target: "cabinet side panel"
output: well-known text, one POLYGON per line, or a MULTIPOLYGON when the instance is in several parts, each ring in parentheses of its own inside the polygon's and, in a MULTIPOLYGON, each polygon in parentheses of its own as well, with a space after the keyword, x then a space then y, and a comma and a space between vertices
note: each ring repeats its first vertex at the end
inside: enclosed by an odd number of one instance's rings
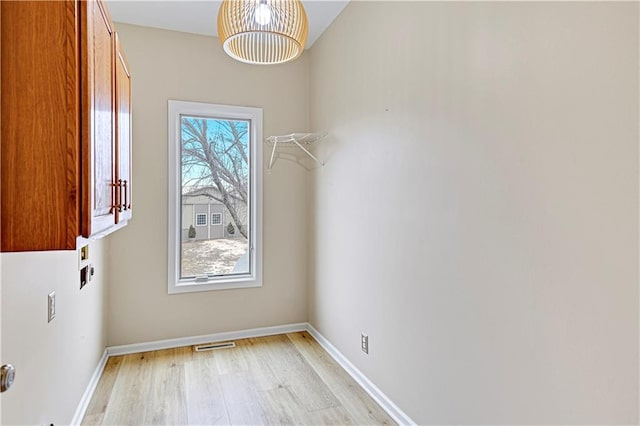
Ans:
POLYGON ((48 250, 74 248, 77 229, 77 185, 78 181, 77 146, 77 85, 76 56, 77 48, 74 25, 75 7, 74 2, 43 2, 2 1, 2 70, 1 74, 2 96, 1 198, 2 210, 2 251, 48 250))
POLYGON ((76 237, 80 234, 81 165, 80 148, 81 122, 80 111, 80 44, 79 9, 77 0, 66 0, 67 34, 67 108, 66 113, 68 118, 67 123, 67 184, 70 189, 67 220, 67 248, 76 248, 76 237))

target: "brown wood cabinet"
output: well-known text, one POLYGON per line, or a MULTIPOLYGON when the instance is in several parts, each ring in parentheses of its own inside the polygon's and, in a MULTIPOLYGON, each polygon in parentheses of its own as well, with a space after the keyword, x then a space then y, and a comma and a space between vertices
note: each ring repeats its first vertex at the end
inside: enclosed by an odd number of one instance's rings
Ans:
POLYGON ((116 41, 114 29, 105 6, 101 1, 12 1, 2 0, 1 4, 1 92, 0 196, 1 248, 2 252, 75 249, 77 236, 92 237, 104 235, 122 226, 130 216, 131 193, 130 188, 130 131, 130 74, 116 41), (127 214, 118 214, 125 197, 117 179, 127 180, 127 214), (115 75, 125 66, 126 83, 115 75))

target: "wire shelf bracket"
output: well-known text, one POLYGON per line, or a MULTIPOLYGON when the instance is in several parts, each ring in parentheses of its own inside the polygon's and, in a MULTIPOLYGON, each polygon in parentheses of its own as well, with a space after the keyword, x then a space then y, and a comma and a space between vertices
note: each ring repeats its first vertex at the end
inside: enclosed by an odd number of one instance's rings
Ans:
POLYGON ((324 166, 324 162, 319 160, 316 156, 309 151, 305 146, 309 146, 327 136, 326 131, 321 133, 293 133, 286 135, 271 136, 265 139, 266 142, 273 145, 268 168, 268 172, 271 171, 275 158, 275 153, 278 145, 293 145, 298 147, 311 158, 316 162, 322 166, 324 166))

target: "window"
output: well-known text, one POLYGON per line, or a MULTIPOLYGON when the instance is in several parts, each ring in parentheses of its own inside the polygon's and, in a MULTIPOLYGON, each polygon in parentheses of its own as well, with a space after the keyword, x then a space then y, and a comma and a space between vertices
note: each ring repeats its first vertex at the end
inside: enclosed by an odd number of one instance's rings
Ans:
POLYGON ((203 213, 199 214, 196 214, 196 226, 206 226, 207 224, 207 215, 203 213))
POLYGON ((168 104, 169 142, 169 244, 168 292, 172 293, 261 286, 262 276, 262 143, 262 109, 170 100, 168 104), (205 227, 197 231, 197 240, 192 224, 195 218, 195 227, 205 227), (209 216, 211 226, 206 225, 209 216))

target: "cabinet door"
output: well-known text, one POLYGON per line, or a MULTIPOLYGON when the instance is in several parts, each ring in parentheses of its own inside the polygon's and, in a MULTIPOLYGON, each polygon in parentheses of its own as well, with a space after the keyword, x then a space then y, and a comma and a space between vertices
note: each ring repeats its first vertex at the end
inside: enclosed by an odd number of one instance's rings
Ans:
POLYGON ((131 203, 132 186, 131 179, 131 160, 132 156, 131 145, 131 136, 132 132, 131 121, 131 78, 127 61, 119 41, 117 32, 115 37, 116 63, 115 65, 116 71, 116 161, 117 193, 116 198, 118 207, 116 214, 116 223, 127 221, 132 216, 131 203))
POLYGON ((83 168, 83 197, 82 234, 86 237, 93 236, 114 226, 116 220, 115 153, 114 122, 114 54, 113 29, 106 9, 101 1, 81 1, 84 19, 83 32, 82 70, 83 116, 83 165, 88 166, 83 168))

